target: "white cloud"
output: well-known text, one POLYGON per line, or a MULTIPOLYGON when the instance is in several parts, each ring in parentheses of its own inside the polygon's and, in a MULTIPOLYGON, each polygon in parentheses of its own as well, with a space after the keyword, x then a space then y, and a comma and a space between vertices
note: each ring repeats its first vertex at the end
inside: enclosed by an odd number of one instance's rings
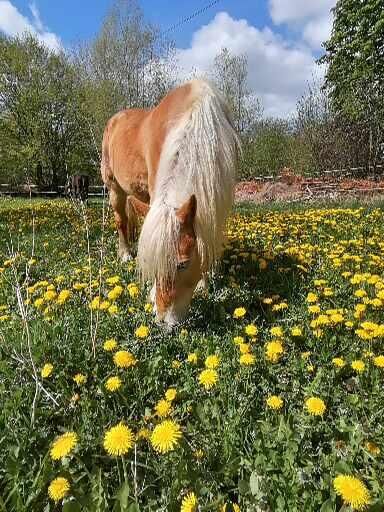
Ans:
POLYGON ((269 7, 271 16, 274 23, 277 24, 301 21, 310 18, 317 18, 329 13, 330 9, 335 6, 336 0, 269 0, 269 7))
POLYGON ((332 26, 332 14, 331 9, 336 5, 336 0, 269 0, 269 6, 270 14, 274 24, 278 25, 285 24, 299 32, 304 41, 310 45, 315 50, 320 49, 321 43, 328 39, 330 35, 332 26))
POLYGON ((308 83, 314 74, 322 74, 322 69, 317 66, 311 50, 305 45, 292 46, 267 27, 261 30, 251 25, 245 20, 235 20, 225 12, 220 12, 209 24, 202 27, 194 34, 190 48, 177 50, 179 63, 186 75, 193 68, 202 73, 206 72, 211 66, 215 57, 223 47, 227 47, 233 54, 246 54, 248 59, 249 81, 250 88, 262 101, 264 108, 265 115, 285 116, 294 112, 297 100, 304 92, 308 83))
POLYGON ((39 12, 35 3, 30 4, 33 20, 32 20, 21 14, 15 6, 8 0, 0 0, 0 30, 9 36, 14 36, 21 35, 28 32, 34 35, 49 48, 55 51, 59 51, 62 47, 62 45, 59 37, 45 28, 41 20, 39 12))

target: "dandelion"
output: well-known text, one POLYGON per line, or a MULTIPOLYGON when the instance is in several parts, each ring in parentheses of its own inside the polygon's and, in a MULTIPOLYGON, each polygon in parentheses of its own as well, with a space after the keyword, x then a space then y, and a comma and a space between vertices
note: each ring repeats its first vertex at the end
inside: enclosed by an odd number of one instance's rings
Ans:
POLYGON ((166 400, 162 399, 156 404, 155 409, 156 412, 159 417, 168 417, 172 409, 172 406, 170 402, 166 400))
POLYGON ((170 388, 166 391, 165 396, 166 400, 170 402, 171 402, 175 399, 177 394, 177 390, 174 388, 170 388))
POLYGON ((317 302, 318 298, 316 294, 311 292, 309 293, 308 294, 306 299, 309 304, 313 303, 317 302))
POLYGON ((41 370, 41 377, 44 378, 48 378, 52 373, 54 368, 52 364, 48 363, 46 363, 41 370))
POLYGON ((234 318, 237 319, 244 317, 246 313, 246 309, 243 307, 239 307, 234 310, 233 315, 234 318))
POLYGON ((104 440, 103 444, 105 449, 110 456, 120 456, 126 454, 133 445, 134 443, 134 435, 130 428, 121 422, 115 426, 111 428, 105 433, 104 440))
POLYGON ((158 452, 163 454, 173 450, 176 446, 179 440, 182 436, 181 430, 179 425, 175 421, 171 420, 165 420, 156 426, 153 431, 151 436, 150 441, 154 449, 158 452))
POLYGON ((180 512, 193 512, 197 511, 198 501, 196 496, 193 492, 189 492, 182 500, 180 512))
POLYGON ((244 338, 241 336, 237 336, 233 338, 233 342, 237 345, 239 345, 245 342, 244 338))
POLYGON ((240 353, 243 354, 249 353, 251 349, 251 347, 249 343, 241 343, 239 346, 240 353))
POLYGON ((296 326, 292 328, 291 329, 291 335, 294 337, 298 337, 302 336, 302 329, 300 327, 296 326))
POLYGON ((133 366, 136 365, 137 361, 133 355, 133 354, 127 351, 122 350, 117 352, 116 352, 113 359, 116 366, 120 368, 128 368, 133 366))
POLYGON ((106 351, 114 351, 117 347, 117 341, 114 339, 108 339, 104 342, 103 347, 103 349, 106 351))
POLYGON ((354 360, 353 362, 352 360, 351 367, 358 373, 362 373, 365 369, 365 363, 361 360, 354 360))
POLYGON ((357 478, 350 475, 339 475, 333 479, 333 483, 336 493, 341 496, 343 500, 346 504, 351 506, 354 510, 361 510, 365 508, 370 502, 370 495, 368 490, 364 484, 357 478))
POLYGON ((70 298, 71 294, 70 290, 62 290, 57 297, 57 303, 61 305, 62 304, 63 304, 70 298))
POLYGON ((121 379, 117 376, 113 376, 109 378, 108 378, 105 384, 105 388, 109 391, 111 392, 115 392, 117 390, 121 387, 122 383, 121 379))
POLYGON ((337 367, 340 368, 344 367, 346 363, 345 363, 344 359, 337 357, 332 359, 332 364, 337 367))
POLYGON ((148 327, 144 325, 140 325, 135 331, 135 334, 138 338, 143 339, 147 338, 149 334, 149 329, 148 327))
POLYGON ((378 356, 373 358, 374 365, 380 368, 384 368, 384 355, 380 355, 378 356))
POLYGON ((250 324, 245 327, 245 333, 250 336, 254 337, 257 336, 258 332, 258 328, 253 324, 250 324))
POLYGON ((113 301, 120 297, 123 292, 123 287, 116 285, 108 294, 108 299, 112 301, 113 301))
POLYGON ((198 355, 194 352, 189 354, 188 353, 187 360, 188 362, 192 364, 196 364, 198 359, 197 356, 198 355))
POLYGON ((220 362, 220 357, 216 355, 211 355, 206 358, 205 363, 206 368, 213 369, 217 368, 219 366, 220 362))
POLYGON ((216 370, 212 369, 207 369, 202 371, 199 375, 199 380, 200 384, 204 386, 207 390, 212 388, 216 383, 218 379, 218 374, 216 370))
POLYGON ((108 313, 112 315, 114 315, 118 313, 118 307, 115 305, 111 305, 108 309, 108 313))
POLYGON ((73 377, 73 381, 79 386, 86 383, 87 379, 87 378, 84 374, 78 373, 73 377))
POLYGON ((270 332, 272 335, 273 336, 277 337, 282 338, 284 334, 283 329, 279 326, 275 326, 271 328, 270 327, 270 332))
POLYGON ((250 366, 254 364, 256 359, 254 355, 250 353, 245 353, 240 356, 240 364, 246 366, 250 366))
POLYGON ((284 352, 283 346, 281 342, 277 340, 278 341, 272 341, 267 343, 265 348, 266 352, 266 356, 268 360, 274 363, 278 362, 278 361, 284 352))
POLYGON ((268 397, 266 401, 267 406, 272 409, 277 410, 281 409, 283 405, 283 401, 279 396, 273 395, 269 397, 268 397))
POLYGON ((63 477, 58 477, 53 480, 50 484, 48 488, 48 493, 50 498, 56 502, 62 500, 68 493, 70 489, 70 485, 67 479, 63 477))
POLYGON ((58 460, 63 458, 67 456, 76 446, 78 442, 78 437, 76 433, 72 432, 66 432, 57 438, 52 445, 50 452, 51 458, 54 460, 58 460))
POLYGON ((326 410, 326 406, 323 400, 319 398, 315 397, 311 397, 306 400, 305 405, 305 406, 307 410, 311 415, 318 416, 322 416, 326 410))

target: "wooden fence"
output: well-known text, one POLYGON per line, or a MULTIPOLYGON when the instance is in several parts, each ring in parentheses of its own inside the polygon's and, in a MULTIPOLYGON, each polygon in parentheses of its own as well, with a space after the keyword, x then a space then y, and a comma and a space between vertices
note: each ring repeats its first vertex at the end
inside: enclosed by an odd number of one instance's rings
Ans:
MULTIPOLYGON (((360 167, 344 169, 339 169, 331 170, 320 173, 305 174, 302 178, 313 181, 309 188, 316 190, 321 188, 325 193, 328 187, 329 191, 334 190, 334 182, 346 179, 354 179, 363 178, 369 180, 384 179, 384 165, 378 165, 374 168, 360 167)), ((41 190, 35 185, 23 185, 18 187, 7 184, 0 184, 0 196, 29 197, 50 197, 55 198, 65 196, 65 186, 59 186, 57 190, 41 190)), ((89 187, 88 197, 92 198, 101 198, 107 191, 103 185, 93 185, 89 187)), ((248 181, 263 182, 274 182, 279 180, 279 176, 274 176, 257 176, 248 181)), ((381 187, 367 189, 371 191, 376 189, 381 192, 381 187)), ((361 192, 362 188, 356 188, 356 192, 361 192)), ((348 191, 353 193, 354 189, 348 191)))

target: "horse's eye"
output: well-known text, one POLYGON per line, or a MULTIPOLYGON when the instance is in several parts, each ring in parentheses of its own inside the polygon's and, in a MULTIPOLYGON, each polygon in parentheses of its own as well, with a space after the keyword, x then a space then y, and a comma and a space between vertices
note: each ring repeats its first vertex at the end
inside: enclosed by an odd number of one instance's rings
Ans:
POLYGON ((189 261, 182 261, 177 264, 177 271, 181 271, 185 270, 188 266, 189 265, 189 261))

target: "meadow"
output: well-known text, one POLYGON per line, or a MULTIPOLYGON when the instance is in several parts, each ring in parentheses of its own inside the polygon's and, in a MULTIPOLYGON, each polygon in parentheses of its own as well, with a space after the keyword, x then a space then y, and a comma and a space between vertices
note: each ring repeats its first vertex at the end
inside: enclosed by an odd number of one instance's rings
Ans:
POLYGON ((197 293, 186 323, 169 333, 154 323, 151 304, 147 303, 148 287, 138 282, 134 260, 124 265, 117 260, 117 238, 110 209, 99 201, 85 207, 66 201, 0 200, 0 511, 130 511, 195 511, 322 512, 359 510, 380 511, 384 510, 384 389, 384 212, 381 205, 321 205, 281 208, 241 205, 236 208, 227 227, 228 242, 222 260, 209 279, 209 290, 197 293))

